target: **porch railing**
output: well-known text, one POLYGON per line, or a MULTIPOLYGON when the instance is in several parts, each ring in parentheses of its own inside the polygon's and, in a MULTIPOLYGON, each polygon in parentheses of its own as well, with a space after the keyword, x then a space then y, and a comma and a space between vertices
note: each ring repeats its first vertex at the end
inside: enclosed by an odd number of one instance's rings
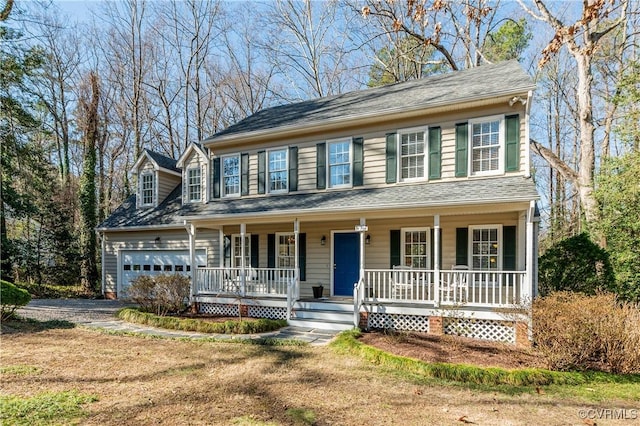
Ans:
POLYGON ((288 286, 295 278, 295 269, 253 268, 209 267, 201 267, 196 269, 196 295, 219 295, 287 297, 288 286))
POLYGON ((366 269, 363 286, 364 302, 421 303, 438 305, 485 306, 495 307, 504 306, 510 306, 520 303, 523 287, 526 283, 526 271, 490 271, 441 270, 438 275, 438 280, 435 280, 436 272, 432 270, 412 269, 366 269))

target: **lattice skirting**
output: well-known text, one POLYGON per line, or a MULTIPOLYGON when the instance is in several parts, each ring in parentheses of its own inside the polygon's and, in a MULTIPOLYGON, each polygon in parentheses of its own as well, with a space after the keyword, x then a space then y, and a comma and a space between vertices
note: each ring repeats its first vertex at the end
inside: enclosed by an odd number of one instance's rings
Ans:
POLYGON ((515 328, 513 323, 504 321, 467 318, 444 318, 444 334, 461 336, 484 340, 497 341, 511 343, 516 343, 515 328))
POLYGON ((254 318, 279 319, 286 319, 287 307, 261 306, 248 305, 248 316, 254 318))
POLYGON ((428 316, 398 314, 376 313, 370 313, 368 317, 368 328, 379 329, 388 329, 395 330, 427 332, 429 331, 429 321, 428 316))
POLYGON ((236 304, 223 304, 203 303, 199 303, 199 313, 212 315, 229 316, 239 316, 239 306, 236 304))

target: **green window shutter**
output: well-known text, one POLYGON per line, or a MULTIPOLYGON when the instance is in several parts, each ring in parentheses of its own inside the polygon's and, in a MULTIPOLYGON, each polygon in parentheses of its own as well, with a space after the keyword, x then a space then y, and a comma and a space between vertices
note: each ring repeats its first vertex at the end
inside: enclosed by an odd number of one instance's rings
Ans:
POLYGON ((289 191, 298 191, 298 147, 289 147, 289 181, 288 183, 289 187, 289 191))
POLYGON ((471 270, 471 265, 469 265, 468 252, 468 228, 456 228, 456 265, 467 265, 471 270))
POLYGON ((468 123, 461 123, 456 125, 456 139, 455 162, 455 177, 463 177, 467 176, 468 160, 468 123))
POLYGON ((251 267, 256 268, 260 267, 259 266, 259 235, 257 234, 252 234, 251 237, 251 252, 250 257, 251 267))
POLYGON ((249 195, 249 154, 245 153, 241 155, 241 195, 249 195))
POLYGON ((300 272, 300 281, 306 281, 306 233, 298 233, 298 241, 299 245, 298 250, 298 260, 300 272))
POLYGON ((316 178, 317 184, 317 189, 326 189, 326 143, 317 143, 317 153, 316 151, 317 158, 316 165, 317 163, 317 174, 316 178))
POLYGON ((275 234, 268 234, 267 243, 267 253, 268 251, 267 258, 267 267, 270 268, 275 268, 276 253, 276 249, 275 245, 276 241, 275 234))
POLYGON ((220 173, 221 175, 220 167, 221 159, 219 158, 214 158, 213 161, 213 198, 220 198, 220 173))
POLYGON ((401 230, 390 230, 390 267, 397 266, 402 264, 401 259, 401 230))
MULTIPOLYGON (((430 228, 430 266, 432 270, 435 266, 435 261, 434 263, 435 255, 435 247, 434 228, 430 228)), ((442 267, 442 228, 439 228, 439 263, 441 269, 442 267)))
POLYGON ((386 183, 395 183, 397 179, 397 133, 390 133, 386 135, 386 183))
POLYGON ((512 271, 516 270, 516 251, 517 241, 516 226, 503 226, 503 262, 502 269, 506 271, 512 271))
POLYGON ((258 194, 265 194, 266 170, 266 155, 265 151, 260 151, 257 153, 258 159, 258 194))
POLYGON ((505 170, 508 172, 519 171, 520 161, 520 123, 519 114, 514 115, 505 116, 505 126, 506 130, 505 145, 505 170))
POLYGON ((363 147, 364 141, 363 137, 353 138, 353 186, 363 186, 363 147))
POLYGON ((441 127, 433 127, 429 129, 429 145, 428 149, 429 155, 429 179, 441 179, 441 127))

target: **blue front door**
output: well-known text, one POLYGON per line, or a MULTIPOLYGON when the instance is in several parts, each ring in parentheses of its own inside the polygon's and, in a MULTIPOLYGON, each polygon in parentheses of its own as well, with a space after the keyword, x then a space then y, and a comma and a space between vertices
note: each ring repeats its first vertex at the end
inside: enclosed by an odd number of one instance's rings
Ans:
POLYGON ((359 233, 334 233, 334 282, 334 290, 333 294, 336 296, 352 296, 354 285, 359 279, 359 262, 360 254, 359 233))

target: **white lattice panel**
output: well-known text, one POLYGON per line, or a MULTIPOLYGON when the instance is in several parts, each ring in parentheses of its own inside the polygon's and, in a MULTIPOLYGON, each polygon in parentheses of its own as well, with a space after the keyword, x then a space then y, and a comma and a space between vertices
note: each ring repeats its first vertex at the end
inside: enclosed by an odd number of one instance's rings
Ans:
POLYGON ((286 319, 286 315, 287 309, 284 307, 262 306, 251 306, 251 304, 248 308, 248 316, 254 318, 279 319, 286 319))
POLYGON ((412 331, 429 332, 429 323, 428 316, 396 314, 376 313, 371 313, 368 317, 368 328, 379 329, 386 329, 408 331, 412 331))
POLYGON ((473 338, 483 340, 497 341, 511 343, 515 343, 515 328, 512 323, 494 320, 489 320, 454 318, 449 318, 444 320, 444 333, 450 335, 455 335, 473 338))
POLYGON ((211 315, 230 316, 239 316, 239 309, 238 305, 224 304, 200 303, 199 306, 199 313, 211 315))

